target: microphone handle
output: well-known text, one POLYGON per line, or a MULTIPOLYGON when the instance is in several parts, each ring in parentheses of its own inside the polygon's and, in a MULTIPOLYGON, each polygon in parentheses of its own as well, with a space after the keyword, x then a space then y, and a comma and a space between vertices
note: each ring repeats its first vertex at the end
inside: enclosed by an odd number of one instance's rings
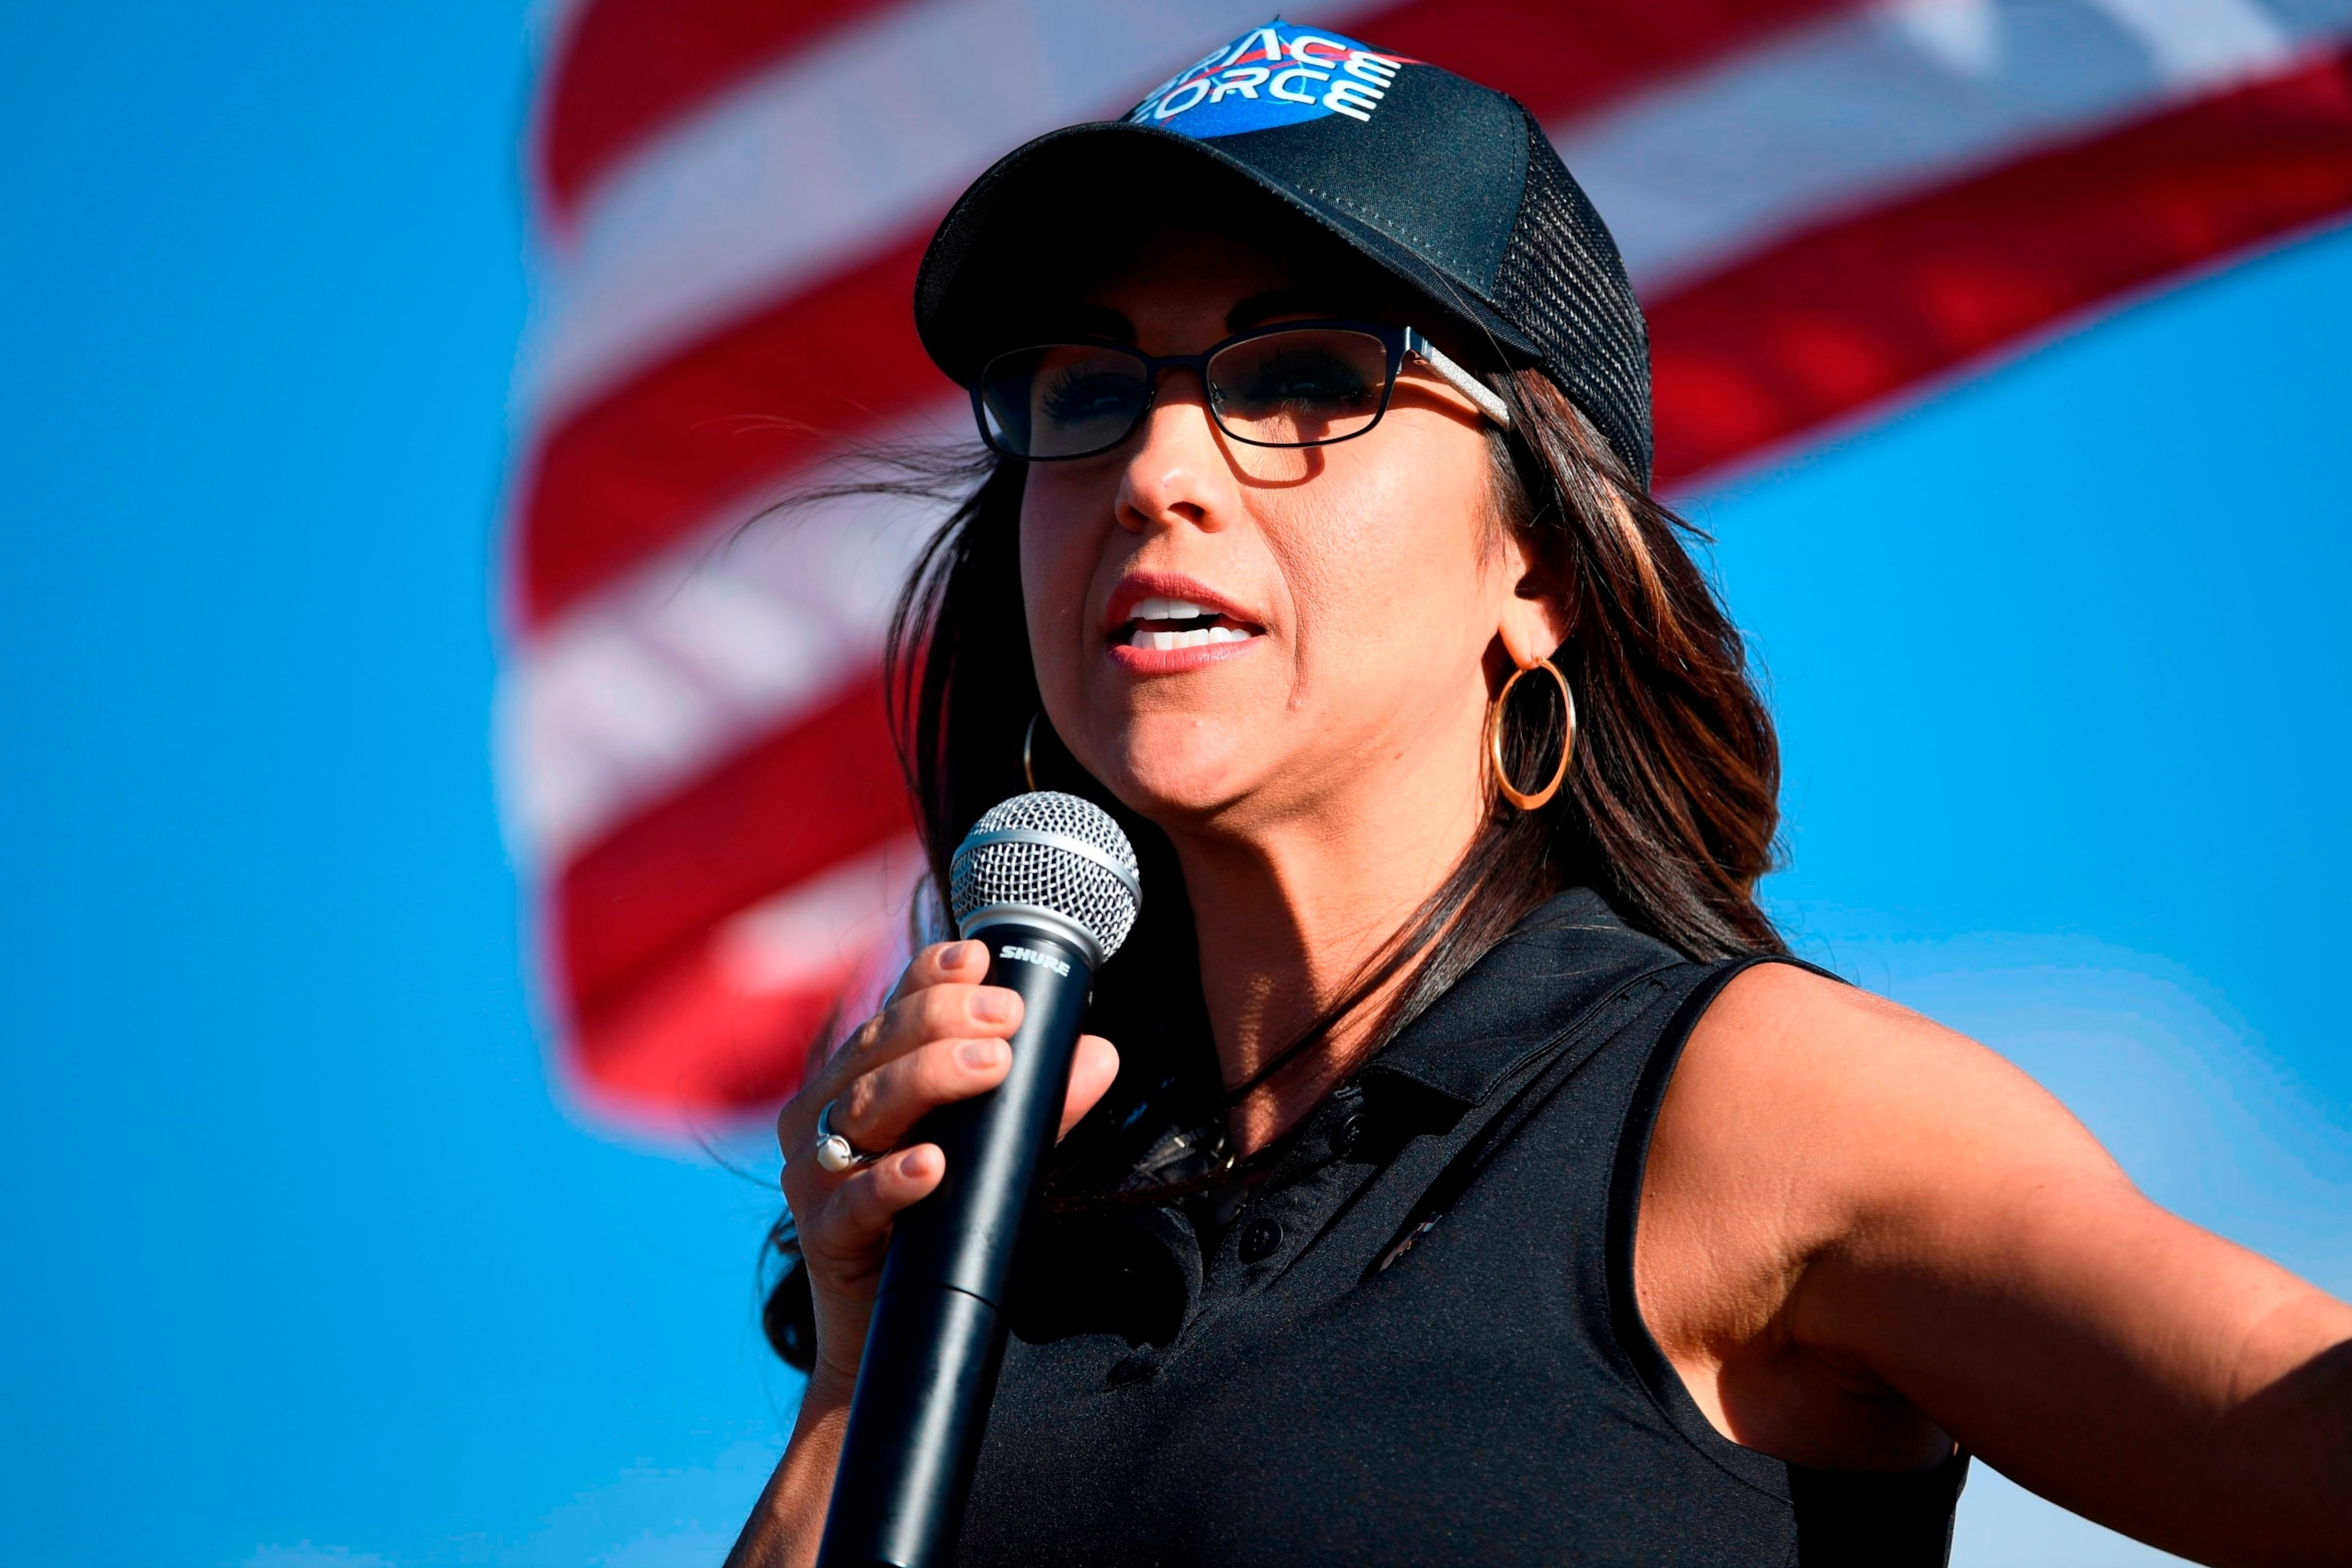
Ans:
POLYGON ((1026 1012, 1011 1042, 1013 1062, 1005 1080, 988 1094, 939 1108, 920 1121, 907 1141, 936 1142, 947 1159, 941 1185, 898 1217, 877 1289, 817 1561, 819 1568, 941 1568, 951 1559, 1008 1332, 1002 1312, 1018 1233, 1055 1136, 1091 980, 1087 958, 1067 937, 1015 917, 964 933, 990 945, 988 983, 1021 993, 1026 1012))

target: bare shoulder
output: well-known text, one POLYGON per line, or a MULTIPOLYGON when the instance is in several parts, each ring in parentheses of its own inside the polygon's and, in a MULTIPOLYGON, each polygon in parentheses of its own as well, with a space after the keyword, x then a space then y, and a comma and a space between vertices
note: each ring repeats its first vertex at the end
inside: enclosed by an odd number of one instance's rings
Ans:
MULTIPOLYGON (((2156 1208, 2059 1100, 1983 1046, 1900 1005, 1782 963, 1741 973, 1696 1024, 1658 1113, 1634 1239, 1634 1286, 1643 1319, 1707 1416, 1728 1436, 1801 1463, 1865 1469, 1929 1463, 1957 1439, 2052 1499, 2133 1529, 2153 1521, 2187 1543, 2202 1537, 2116 1467, 2125 1454, 2171 1480, 2212 1470, 2215 1416, 2289 1379, 2352 1332, 2352 1309, 2248 1251, 2156 1208)), ((2344 1404, 2318 1450, 2352 1458, 2344 1404)), ((2200 1487, 2201 1508, 2221 1507, 2227 1488, 2200 1487)), ((2328 1372, 2322 1401, 2339 1398, 2340 1375, 2328 1372)))
POLYGON ((1774 1289, 1789 1289, 1824 1252, 1949 1227, 2000 1194, 2139 1202, 2136 1190, 2110 1155, 2060 1101, 1987 1047, 1892 1001, 1790 964, 1769 963, 1745 971, 1727 985, 1696 1025, 1661 1109, 1644 1193, 1643 1221, 1663 1241, 1675 1237, 1748 1264, 1774 1289))
POLYGON ((1865 1085, 1883 1078, 1900 1084, 1918 1070, 1969 1077, 1986 1073, 2021 1084, 2031 1083, 1991 1051, 1943 1025, 1868 991, 1789 963, 1769 963, 1747 970, 1734 978, 1698 1020, 1685 1052, 1685 1066, 1706 1075, 1724 1071, 1806 1079, 1827 1070, 1865 1085))
POLYGON ((1786 1458, 1842 1468, 1929 1463, 1950 1448, 1948 1432, 1903 1397, 1867 1334, 1854 1334, 1853 1292, 1824 1293, 1823 1283, 1849 1279, 1864 1253, 1941 1271, 1955 1247, 1988 1259, 2004 1249, 1999 1237, 1961 1236, 1978 1227, 1965 1209, 2000 1191, 2106 1194, 2100 1207, 2140 1203, 2127 1180, 2093 1137, 2049 1094, 1991 1050, 1897 1004, 1788 964, 1750 968, 1728 984, 1694 1027, 1660 1111, 1641 1195, 1634 1264, 1642 1316, 1702 1408, 1727 1436, 1786 1458))
POLYGON ((1696 1024, 1673 1080, 1659 1133, 1667 1159, 1732 1160, 1752 1178, 1758 1159, 1782 1170, 1821 1205, 1840 1206, 1897 1195, 1917 1181, 1946 1187, 1965 1167, 2025 1170, 2128 1185, 2110 1157, 2067 1110, 2030 1078, 1986 1047, 1890 1000, 1789 964, 1769 963, 1747 970, 1731 982, 1696 1024))
POLYGON ((2352 1309, 2270 1262, 2157 1207, 2057 1100, 1990 1049, 1889 1001, 1785 964, 1742 973, 1699 1019, 1662 1104, 1640 1199, 1633 1264, 1641 1315, 1699 1405, 1725 1436, 1796 1462, 1843 1469, 1905 1468, 1934 1462, 1958 1443, 2045 1497, 2170 1550, 2212 1562, 2340 1562, 2352 1510, 2352 1309))

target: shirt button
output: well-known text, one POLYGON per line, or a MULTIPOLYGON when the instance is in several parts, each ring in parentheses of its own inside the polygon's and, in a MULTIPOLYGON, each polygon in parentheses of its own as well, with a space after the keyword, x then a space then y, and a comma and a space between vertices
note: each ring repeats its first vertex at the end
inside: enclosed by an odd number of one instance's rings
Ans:
POLYGON ((1269 1218, 1260 1217, 1252 1220, 1244 1228, 1238 1244, 1238 1255, 1244 1264, 1255 1264, 1274 1253, 1281 1243, 1283 1235, 1281 1225, 1269 1218))
POLYGON ((1344 1160, 1352 1153, 1362 1134, 1362 1113, 1350 1111, 1338 1126, 1332 1136, 1332 1145, 1335 1155, 1344 1160))

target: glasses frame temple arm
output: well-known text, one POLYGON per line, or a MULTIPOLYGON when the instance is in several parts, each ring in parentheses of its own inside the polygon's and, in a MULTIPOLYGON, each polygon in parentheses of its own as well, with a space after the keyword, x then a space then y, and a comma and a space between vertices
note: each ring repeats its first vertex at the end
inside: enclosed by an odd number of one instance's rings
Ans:
POLYGON ((1407 328, 1406 351, 1420 357, 1446 382, 1470 400, 1482 414, 1502 429, 1509 430, 1513 424, 1509 408, 1495 392, 1443 353, 1416 330, 1407 328))

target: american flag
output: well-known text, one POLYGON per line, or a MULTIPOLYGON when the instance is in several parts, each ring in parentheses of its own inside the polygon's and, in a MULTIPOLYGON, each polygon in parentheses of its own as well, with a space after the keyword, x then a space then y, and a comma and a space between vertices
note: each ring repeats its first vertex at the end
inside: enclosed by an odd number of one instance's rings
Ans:
MULTIPOLYGON (((580 0, 555 19, 530 142, 541 301, 520 365, 521 444, 511 491, 499 730, 507 817, 530 878, 543 999, 568 1080, 594 1105, 639 1121, 719 1116, 781 1100, 831 1007, 896 965, 919 857, 884 715, 877 652, 892 592, 934 517, 909 502, 838 501, 744 526, 858 442, 966 437, 967 406, 916 344, 909 298, 922 245, 955 195, 1003 151, 1059 124, 1117 116, 1175 67, 1265 19, 1264 0, 580 0)), ((2119 301, 2332 222, 2352 211, 2352 0, 1412 0, 1314 5, 1300 16, 1508 91, 1536 112, 1614 231, 1650 318, 1661 484, 1670 494, 1862 422, 2119 301)))

